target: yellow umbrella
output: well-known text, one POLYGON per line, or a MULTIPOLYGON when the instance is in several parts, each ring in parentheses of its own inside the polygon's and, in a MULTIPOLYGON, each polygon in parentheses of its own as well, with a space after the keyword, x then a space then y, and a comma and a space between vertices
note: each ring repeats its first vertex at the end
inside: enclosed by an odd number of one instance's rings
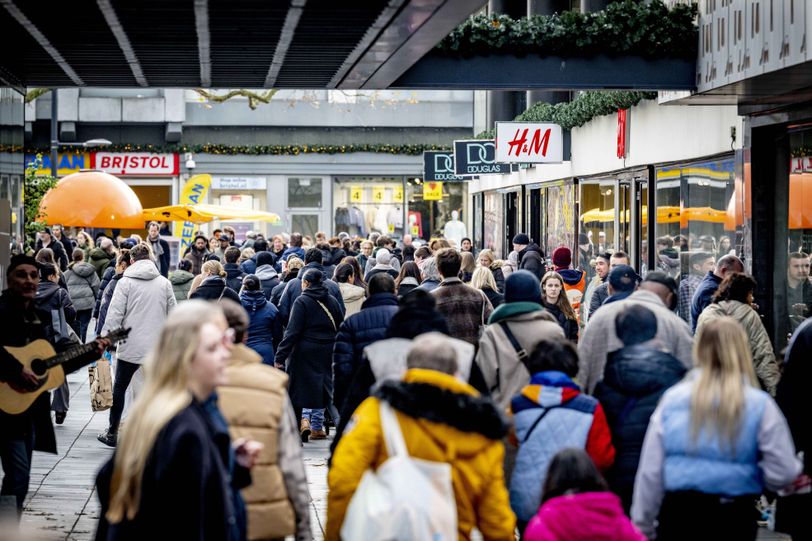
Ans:
POLYGON ((214 221, 242 220, 247 221, 263 221, 277 224, 281 222, 280 216, 274 213, 248 209, 242 209, 206 204, 195 204, 193 205, 174 205, 145 209, 142 214, 145 220, 189 222, 196 223, 203 223, 214 221))

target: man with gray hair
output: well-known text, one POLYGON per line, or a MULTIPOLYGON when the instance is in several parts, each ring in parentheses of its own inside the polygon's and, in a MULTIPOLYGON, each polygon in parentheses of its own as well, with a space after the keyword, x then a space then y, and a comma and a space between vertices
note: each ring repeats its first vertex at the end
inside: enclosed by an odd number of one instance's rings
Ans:
POLYGON ((456 375, 459 368, 456 350, 450 341, 448 337, 438 332, 431 332, 421 336, 415 341, 408 354, 406 360, 407 369, 422 369, 433 370, 450 375, 456 375))
POLYGON ((442 280, 438 270, 436 260, 433 256, 426 260, 422 270, 422 275, 423 279, 420 286, 416 289, 422 289, 428 292, 435 290, 439 285, 442 280))
POLYGON ((718 287, 727 274, 732 272, 743 273, 744 269, 742 261, 736 255, 724 255, 717 262, 714 270, 709 271, 705 278, 701 281, 697 287, 691 302, 691 327, 692 333, 695 333, 699 316, 706 307, 711 304, 712 298, 718 287))
POLYGON ((375 259, 376 263, 371 269, 367 271, 364 277, 364 281, 368 283, 374 275, 381 273, 387 273, 395 280, 398 276, 398 271, 394 269, 391 264, 392 258, 391 253, 385 247, 378 250, 375 259))
POLYGON ((116 265, 114 263, 116 256, 112 240, 106 237, 101 237, 98 245, 89 252, 89 262, 93 265, 100 280, 103 278, 105 271, 111 264, 116 265))

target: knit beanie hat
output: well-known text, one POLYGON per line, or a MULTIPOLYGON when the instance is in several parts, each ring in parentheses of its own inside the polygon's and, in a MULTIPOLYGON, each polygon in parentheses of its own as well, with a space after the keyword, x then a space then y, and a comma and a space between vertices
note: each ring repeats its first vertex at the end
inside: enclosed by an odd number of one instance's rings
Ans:
POLYGON ((391 254, 386 248, 382 248, 378 250, 378 251, 375 257, 377 264, 384 265, 389 265, 391 260, 391 254))
POLYGON ((541 299, 541 292, 539 279, 533 274, 526 270, 519 270, 511 273, 508 277, 505 283, 505 303, 522 302, 529 302, 540 303, 541 299))
POLYGON ((265 251, 261 251, 256 254, 256 266, 259 267, 263 265, 274 265, 274 259, 273 255, 269 252, 265 251))
POLYGON ((530 244, 530 240, 527 234, 523 233, 518 233, 513 239, 513 244, 528 245, 530 244))
POLYGON ((572 259, 571 251, 568 247, 562 246, 555 249, 553 253, 552 259, 553 263, 556 268, 567 268, 570 266, 572 259))

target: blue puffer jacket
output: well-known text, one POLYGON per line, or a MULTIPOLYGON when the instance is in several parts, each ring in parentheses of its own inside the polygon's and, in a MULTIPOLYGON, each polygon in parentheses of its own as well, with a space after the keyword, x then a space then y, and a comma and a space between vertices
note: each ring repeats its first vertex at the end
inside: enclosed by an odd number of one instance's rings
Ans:
POLYGON ((724 445, 719 434, 709 434, 704 430, 695 444, 691 437, 691 398, 694 381, 685 381, 668 390, 662 398, 662 426, 665 457, 663 471, 664 487, 667 492, 682 491, 697 491, 708 494, 718 494, 730 497, 761 494, 764 484, 759 464, 759 429, 769 396, 763 391, 750 387, 745 388, 745 404, 741 419, 741 423, 733 454, 724 445))
POLYGON ((609 353, 603 379, 596 387, 594 395, 603 406, 612 435, 613 444, 616 450, 616 458, 612 468, 607 473, 607 479, 613 491, 624 499, 624 505, 629 504, 644 438, 652 415, 661 396, 667 389, 680 381, 686 373, 686 367, 672 355, 647 345, 633 345, 609 353))
POLYGON ((304 261, 305 255, 305 250, 301 247, 288 247, 282 254, 280 258, 282 260, 287 261, 288 257, 292 255, 296 256, 304 261))
POLYGON ((275 349, 274 345, 281 341, 281 324, 277 309, 274 305, 267 301, 262 290, 256 291, 247 291, 243 290, 240 295, 240 300, 243 307, 248 312, 250 320, 246 345, 262 356, 264 364, 274 366, 275 349))
POLYGON ((334 403, 340 410, 356 372, 362 361, 363 349, 371 343, 384 339, 390 321, 398 309, 397 297, 390 293, 376 293, 368 298, 362 305, 361 311, 348 317, 340 326, 333 353, 334 403))

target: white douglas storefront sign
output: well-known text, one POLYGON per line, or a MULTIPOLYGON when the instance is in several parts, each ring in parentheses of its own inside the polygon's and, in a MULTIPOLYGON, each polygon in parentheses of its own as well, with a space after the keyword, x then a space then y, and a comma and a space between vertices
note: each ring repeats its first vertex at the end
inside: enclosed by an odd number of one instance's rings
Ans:
POLYGON ((496 161, 504 163, 561 163, 563 159, 563 135, 561 126, 549 123, 496 122, 496 161))

